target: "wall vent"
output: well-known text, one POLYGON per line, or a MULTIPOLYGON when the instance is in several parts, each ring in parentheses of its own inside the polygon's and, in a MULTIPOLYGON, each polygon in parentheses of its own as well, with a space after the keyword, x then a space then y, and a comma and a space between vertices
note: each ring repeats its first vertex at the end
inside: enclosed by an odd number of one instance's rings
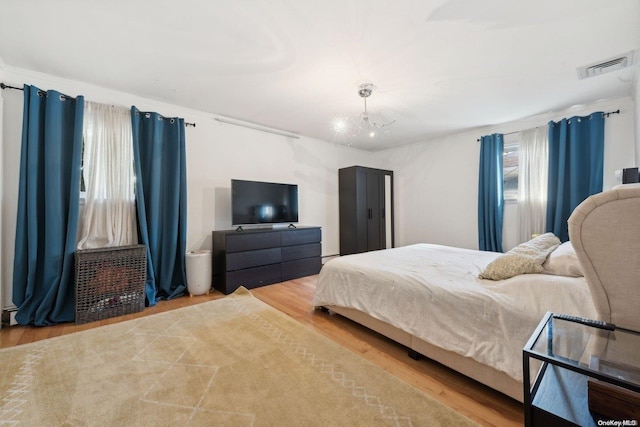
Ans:
POLYGON ((630 67, 635 64, 635 51, 632 51, 627 54, 611 58, 601 62, 577 68, 578 78, 583 79, 592 77, 630 67))

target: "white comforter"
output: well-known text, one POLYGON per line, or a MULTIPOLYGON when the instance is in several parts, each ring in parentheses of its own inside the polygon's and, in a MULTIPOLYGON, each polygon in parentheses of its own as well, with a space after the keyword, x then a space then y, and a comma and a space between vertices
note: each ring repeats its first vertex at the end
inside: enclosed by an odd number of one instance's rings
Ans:
POLYGON ((585 279, 541 274, 527 274, 500 281, 483 280, 478 278, 480 271, 501 254, 427 244, 417 244, 409 246, 340 257, 327 262, 321 270, 313 302, 314 306, 334 305, 356 309, 405 331, 427 342, 468 357, 506 373, 517 380, 522 381, 522 349, 546 311, 571 314, 595 319, 595 308, 585 279))

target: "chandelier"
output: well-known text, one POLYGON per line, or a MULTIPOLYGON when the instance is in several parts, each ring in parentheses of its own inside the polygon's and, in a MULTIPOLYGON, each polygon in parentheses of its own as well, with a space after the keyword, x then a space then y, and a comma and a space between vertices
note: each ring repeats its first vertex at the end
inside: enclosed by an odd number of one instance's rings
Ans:
POLYGON ((364 100, 364 111, 355 119, 347 117, 341 117, 335 118, 332 122, 332 126, 336 134, 358 137, 364 135, 372 138, 381 133, 388 133, 388 126, 392 125, 397 120, 387 121, 381 115, 368 112, 367 107, 367 98, 370 97, 376 88, 372 83, 365 83, 358 86, 358 95, 364 100))

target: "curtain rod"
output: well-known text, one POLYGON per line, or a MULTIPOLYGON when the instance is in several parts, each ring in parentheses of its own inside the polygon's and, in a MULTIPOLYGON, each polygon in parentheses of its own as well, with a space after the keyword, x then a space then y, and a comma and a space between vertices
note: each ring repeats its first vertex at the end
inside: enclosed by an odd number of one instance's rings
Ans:
MULTIPOLYGON (((620 114, 620 109, 617 109, 619 110, 603 113, 603 117, 607 118, 611 115, 614 114, 620 114)), ((515 131, 513 132, 505 133, 502 135, 509 135, 514 134, 519 132, 521 131, 515 131)), ((479 142, 482 140, 479 138, 478 137, 477 142, 479 142)))
MULTIPOLYGON (((0 89, 11 89, 23 91, 23 88, 12 86, 6 84, 2 82, 0 82, 0 89)), ((185 122, 185 126, 187 127, 191 126, 192 127, 196 127, 196 124, 194 123, 189 123, 185 122)), ((63 95, 64 96, 69 99, 73 99, 73 98, 63 95)))
POLYGON ((0 82, 0 88, 3 89, 8 89, 23 90, 23 88, 16 87, 7 85, 6 84, 2 82, 1 84, 0 82))
MULTIPOLYGON (((23 88, 16 87, 7 85, 3 83, 0 83, 0 88, 3 89, 11 89, 23 91, 23 88)), ((60 98, 62 99, 66 99, 71 100, 76 99, 72 97, 61 93, 60 98)), ((42 97, 46 95, 46 91, 38 90, 37 94, 42 97)))

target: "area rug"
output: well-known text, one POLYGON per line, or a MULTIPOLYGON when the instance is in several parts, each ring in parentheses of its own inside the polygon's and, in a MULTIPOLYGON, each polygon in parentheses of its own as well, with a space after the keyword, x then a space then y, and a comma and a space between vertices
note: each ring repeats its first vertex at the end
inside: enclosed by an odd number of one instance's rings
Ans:
POLYGON ((163 426, 453 426, 476 425, 472 421, 353 353, 262 302, 242 288, 231 296, 205 303, 0 351, 0 424, 32 426, 163 426))

